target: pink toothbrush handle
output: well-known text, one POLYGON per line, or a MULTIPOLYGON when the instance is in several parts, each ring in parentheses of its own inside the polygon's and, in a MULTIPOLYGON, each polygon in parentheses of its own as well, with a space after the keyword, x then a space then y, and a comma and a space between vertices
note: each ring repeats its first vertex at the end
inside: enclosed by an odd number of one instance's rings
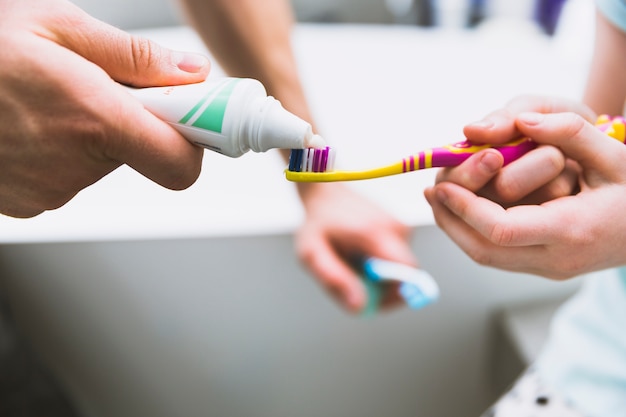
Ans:
MULTIPOLYGON (((515 160, 531 150, 537 147, 537 144, 528 138, 522 138, 507 143, 507 144, 495 146, 489 145, 476 145, 466 141, 431 149, 418 155, 419 159, 419 168, 442 167, 449 167, 456 166, 463 162, 471 156, 481 150, 491 147, 498 150, 503 156, 505 165, 515 160)), ((626 142, 626 120, 621 116, 616 116, 600 115, 596 122, 596 127, 608 135, 622 142, 626 142)))
POLYGON ((596 127, 611 137, 620 141, 625 144, 626 141, 626 121, 624 117, 618 116, 600 115, 597 120, 596 127))
POLYGON ((466 141, 455 143, 438 148, 434 148, 419 155, 419 162, 420 168, 439 167, 451 167, 459 165, 472 155, 484 149, 491 148, 498 150, 503 156, 505 165, 520 157, 529 151, 537 147, 537 144, 528 138, 522 138, 502 145, 495 146, 491 145, 476 145, 466 141))

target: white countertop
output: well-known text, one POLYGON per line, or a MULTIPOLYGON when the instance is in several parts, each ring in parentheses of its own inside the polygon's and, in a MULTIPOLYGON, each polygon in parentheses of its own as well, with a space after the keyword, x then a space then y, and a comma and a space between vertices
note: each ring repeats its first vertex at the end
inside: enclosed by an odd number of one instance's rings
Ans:
MULTIPOLYGON (((371 167, 393 162, 424 148, 462 140, 462 126, 481 117, 520 93, 544 93, 578 98, 582 91, 589 55, 586 47, 565 47, 562 41, 549 39, 534 32, 498 35, 457 31, 445 32, 408 27, 362 25, 298 25, 294 42, 303 79, 320 133, 338 150, 338 167, 347 169, 371 167)), ((284 164, 275 152, 264 154, 249 153, 235 160, 206 151, 202 175, 190 189, 176 192, 161 188, 127 167, 122 167, 80 193, 64 207, 30 219, 14 219, 0 215, 0 243, 172 238, 246 235, 291 232, 301 222, 303 214, 295 189, 283 176, 284 164)), ((433 170, 349 184, 409 224, 416 226, 433 224, 432 214, 422 195, 423 188, 432 183, 435 174, 433 170)), ((206 52, 199 38, 188 27, 150 29, 139 33, 172 48, 206 52)), ((215 65, 211 77, 224 75, 215 65)))

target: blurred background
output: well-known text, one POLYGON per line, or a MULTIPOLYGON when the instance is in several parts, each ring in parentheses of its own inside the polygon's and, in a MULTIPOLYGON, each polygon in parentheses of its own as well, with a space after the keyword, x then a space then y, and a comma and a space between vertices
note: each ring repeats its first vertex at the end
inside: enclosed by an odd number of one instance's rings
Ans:
MULTIPOLYGON (((500 0, 293 0, 292 4, 298 20, 302 22, 397 24, 430 26, 473 27, 487 20, 504 18, 534 22, 543 30, 549 33, 554 32, 563 6, 567 0, 518 0, 514 1, 500 0)), ((94 0, 75 0, 74 2, 96 16, 121 28, 130 29, 181 24, 183 20, 174 2, 167 0, 111 0, 105 3, 94 0)), ((579 0, 569 0, 570 4, 579 0)))
MULTIPOLYGON (((534 36, 539 33, 558 39, 560 50, 575 55, 582 55, 591 49, 593 25, 593 0, 518 0, 514 1, 500 0, 291 0, 297 20, 302 23, 314 23, 392 25, 436 29, 466 30, 470 32, 476 29, 502 39, 518 40, 522 36, 534 36)), ((74 0, 74 2, 95 16, 123 29, 140 29, 184 24, 184 17, 174 0, 111 0, 105 3, 94 0, 74 0)))

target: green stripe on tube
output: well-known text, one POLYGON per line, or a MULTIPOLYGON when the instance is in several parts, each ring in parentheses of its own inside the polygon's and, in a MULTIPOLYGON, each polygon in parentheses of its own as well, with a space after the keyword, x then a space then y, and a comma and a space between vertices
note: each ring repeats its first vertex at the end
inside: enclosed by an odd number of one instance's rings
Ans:
POLYGON ((221 133, 225 112, 231 95, 238 81, 239 80, 232 80, 220 90, 204 111, 192 125, 192 126, 211 131, 221 133))

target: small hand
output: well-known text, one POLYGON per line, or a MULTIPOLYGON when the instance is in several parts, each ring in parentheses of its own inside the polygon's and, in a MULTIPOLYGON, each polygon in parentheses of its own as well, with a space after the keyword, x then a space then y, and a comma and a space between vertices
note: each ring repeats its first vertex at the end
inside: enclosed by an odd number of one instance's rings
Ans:
POLYGON ((433 209, 437 222, 456 243, 478 263, 514 271, 527 272, 558 279, 568 278, 582 273, 624 264, 626 260, 626 242, 623 238, 626 227, 626 221, 623 214, 626 209, 626 171, 622 170, 626 155, 626 146, 607 136, 578 114, 569 112, 545 114, 533 113, 520 113, 515 119, 517 129, 539 143, 557 147, 580 167, 579 186, 581 191, 574 195, 567 195, 535 205, 515 205, 508 209, 461 186, 448 182, 441 182, 425 193, 433 209))
MULTIPOLYGON (((501 162, 497 162, 498 155, 492 151, 487 152, 489 159, 483 161, 484 153, 476 155, 460 167, 442 170, 438 173, 437 182, 450 181, 464 186, 480 195, 507 207, 512 205, 541 203, 558 197, 571 194, 578 186, 577 179, 580 169, 574 161, 567 160, 557 148, 544 144, 500 170, 501 162)), ((539 96, 520 96, 510 101, 504 108, 494 111, 480 121, 467 125, 464 129, 464 133, 469 140, 478 143, 500 144, 524 136, 515 123, 516 116, 523 112, 533 111, 543 113, 570 111, 576 112, 590 121, 595 121, 595 114, 587 107, 578 102, 564 99, 539 96)))
MULTIPOLYGON (((348 310, 355 313, 363 310, 367 303, 367 295, 359 274, 355 269, 355 261, 372 256, 413 265, 417 264, 409 245, 410 229, 374 204, 341 184, 310 184, 300 191, 306 212, 305 222, 297 234, 296 239, 297 252, 302 261, 336 300, 348 310)), ((397 286, 390 286, 383 297, 382 308, 388 308, 400 305, 401 299, 397 292, 397 286)))

